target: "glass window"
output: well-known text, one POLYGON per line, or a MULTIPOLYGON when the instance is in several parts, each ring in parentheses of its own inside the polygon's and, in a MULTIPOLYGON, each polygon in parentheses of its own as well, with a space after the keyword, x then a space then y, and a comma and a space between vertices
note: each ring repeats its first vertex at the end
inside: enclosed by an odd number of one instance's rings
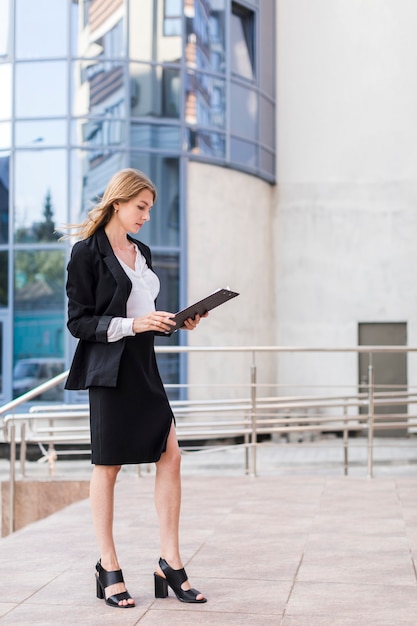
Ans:
POLYGON ((258 153, 258 149, 256 145, 233 137, 231 137, 230 147, 231 151, 231 158, 232 162, 246 166, 252 169, 256 169, 258 164, 257 153, 258 153))
POLYGON ((272 97, 275 95, 276 55, 276 37, 275 0, 263 0, 260 12, 259 10, 260 22, 259 29, 262 34, 259 43, 259 85, 262 91, 272 97))
POLYGON ((70 223, 81 223, 85 218, 87 213, 97 201, 98 197, 102 195, 112 175, 119 170, 129 166, 128 159, 126 153, 118 152, 114 152, 106 148, 96 149, 98 150, 72 150, 71 155, 71 175, 69 188, 70 196, 70 223))
MULTIPOLYGON (((65 257, 64 245, 62 250, 56 250, 16 251, 15 255, 14 282, 14 362, 24 359, 30 358, 55 359, 64 357, 64 335, 66 314, 65 289, 65 257)), ((34 387, 44 381, 31 381, 30 388, 34 387)), ((19 395, 27 390, 17 389, 15 395, 19 395)))
POLYGON ((220 0, 215 3, 211 2, 196 2, 191 6, 185 7, 186 21, 186 60, 187 64, 203 70, 209 70, 217 72, 225 72, 225 4, 224 0, 220 0))
POLYGON ((260 142, 264 145, 274 149, 275 143, 275 108, 273 103, 265 98, 260 97, 260 103, 260 142))
POLYGON ((61 233, 55 233, 55 229, 59 229, 60 225, 67 223, 67 189, 66 180, 67 176, 66 153, 62 150, 34 150, 32 151, 17 151, 15 159, 15 218, 14 229, 16 242, 40 242, 45 241, 56 242, 61 233))
POLYGON ((9 228, 9 184, 9 166, 10 158, 8 154, 0 155, 0 243, 7 243, 9 238, 8 232, 9 228))
POLYGON ((130 9, 129 18, 129 58, 133 60, 144 61, 165 62, 179 64, 182 56, 182 37, 173 35, 181 35, 181 24, 176 13, 176 1, 168 2, 169 6, 165 7, 165 0, 131 0, 129 4, 130 9), (164 17, 164 9, 167 8, 171 16, 164 17))
POLYGON ((74 145, 81 145, 101 152, 103 148, 120 145, 125 140, 126 132, 126 124, 121 120, 113 120, 109 117, 103 118, 81 118, 72 122, 71 133, 71 143, 74 145))
POLYGON ((68 2, 63 0, 16 0, 16 58, 40 58, 63 57, 67 55, 67 12, 68 2))
POLYGON ((11 122, 0 122, 0 150, 10 149, 11 145, 11 122))
POLYGON ((203 126, 211 126, 224 128, 225 124, 225 111, 226 107, 225 86, 225 82, 223 79, 198 72, 188 72, 186 76, 185 111, 185 119, 188 124, 203 126))
POLYGON ((182 26, 181 22, 182 16, 182 0, 164 0, 164 23, 163 32, 164 36, 180 36, 181 34, 182 26))
POLYGON ((0 83, 1 87, 0 108, 0 120, 6 120, 11 118, 12 94, 12 84, 11 80, 12 76, 11 71, 11 65, 7 63, 8 64, 0 64, 0 83))
POLYGON ((158 192, 157 200, 151 212, 151 219, 141 231, 140 238, 151 246, 168 246, 175 247, 179 246, 179 229, 180 225, 179 208, 179 158, 162 157, 131 153, 131 166, 145 172, 155 184, 158 192))
POLYGON ((8 251, 0 251, 0 307, 8 307, 8 251))
POLYGON ((275 154, 261 148, 260 151, 260 169, 265 173, 270 175, 273 180, 275 177, 275 154))
POLYGON ((153 66, 146 64, 131 63, 130 68, 130 99, 131 113, 132 117, 141 117, 145 116, 175 118, 179 118, 181 97, 180 92, 180 75, 177 69, 160 66, 153 66))
POLYGON ((148 148, 179 152, 181 148, 180 141, 180 130, 179 126, 173 125, 147 124, 133 123, 131 129, 131 144, 132 148, 148 148))
POLYGON ((66 144, 66 138, 67 126, 65 120, 44 120, 25 121, 15 122, 15 139, 17 147, 43 146, 58 146, 66 144))
POLYGON ((67 110, 67 66, 65 62, 50 62, 16 63, 16 116, 33 118, 37 117, 64 116, 67 110))
POLYGON ((232 82, 230 87, 231 109, 231 132, 235 134, 255 140, 257 138, 258 124, 258 95, 254 90, 232 82))
POLYGON ((73 66, 71 91, 72 111, 75 116, 86 115, 90 113, 112 117, 125 117, 125 92, 124 65, 119 61, 115 61, 91 59, 86 59, 75 62, 73 66))
POLYGON ((10 46, 11 40, 11 18, 12 14, 11 7, 11 0, 0 0, 0 58, 7 58, 11 56, 10 46))
POLYGON ((231 39, 230 43, 231 55, 231 72, 247 79, 253 80, 255 76, 255 58, 254 53, 255 49, 254 38, 254 13, 236 2, 232 2, 232 11, 230 29, 231 27, 231 39))
POLYGON ((193 154, 209 156, 214 158, 225 159, 225 135, 220 133, 216 133, 200 129, 193 129, 189 128, 187 131, 187 150, 193 154))

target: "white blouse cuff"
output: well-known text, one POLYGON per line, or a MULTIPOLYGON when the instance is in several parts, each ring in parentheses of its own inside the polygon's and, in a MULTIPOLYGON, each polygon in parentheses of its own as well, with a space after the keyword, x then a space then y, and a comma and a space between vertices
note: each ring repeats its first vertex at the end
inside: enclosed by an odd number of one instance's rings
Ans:
POLYGON ((135 334, 132 329, 133 323, 134 318, 130 318, 114 317, 111 321, 108 328, 107 333, 107 338, 108 342, 114 342, 128 336, 134 336, 135 334))

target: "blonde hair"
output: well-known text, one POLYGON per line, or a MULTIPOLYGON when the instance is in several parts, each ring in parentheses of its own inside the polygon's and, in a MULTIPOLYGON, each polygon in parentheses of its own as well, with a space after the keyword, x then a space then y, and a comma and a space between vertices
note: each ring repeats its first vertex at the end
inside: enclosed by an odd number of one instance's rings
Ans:
POLYGON ((66 228, 76 231, 71 233, 71 237, 77 236, 81 239, 85 239, 92 235, 101 227, 106 225, 109 221, 114 211, 113 203, 118 202, 123 202, 128 201, 136 196, 143 190, 147 189, 152 193, 154 202, 157 196, 157 192, 155 187, 151 180, 141 171, 131 168, 126 168, 113 175, 108 184, 101 199, 88 213, 88 217, 83 223, 70 225, 66 228))

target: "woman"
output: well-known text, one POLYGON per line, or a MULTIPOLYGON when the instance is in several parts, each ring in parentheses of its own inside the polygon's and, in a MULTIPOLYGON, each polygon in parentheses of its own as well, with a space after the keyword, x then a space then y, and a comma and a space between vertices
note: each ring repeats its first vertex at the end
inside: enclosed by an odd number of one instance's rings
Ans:
MULTIPOLYGON (((96 566, 97 597, 113 607, 132 608, 135 602, 126 589, 113 540, 114 485, 122 464, 156 463, 155 501, 159 522, 161 547, 159 565, 154 575, 156 597, 167 597, 169 585, 180 601, 199 603, 207 601, 200 592, 191 588, 182 565, 179 549, 179 522, 181 491, 180 474, 180 453, 176 437, 173 415, 158 371, 154 349, 154 335, 169 332, 174 324, 171 312, 155 310, 155 300, 159 290, 159 280, 152 270, 150 248, 128 235, 138 232, 150 218, 150 212, 156 198, 156 188, 143 173, 133 169, 124 169, 112 177, 101 200, 89 214, 87 220, 79 226, 76 233, 81 239, 73 247, 68 267, 67 289, 68 301, 68 329, 79 340, 66 385, 67 389, 89 389, 92 460, 94 465, 90 487, 93 520, 101 556, 96 566)), ((183 327, 191 331, 199 323, 200 317, 187 320, 183 327)))

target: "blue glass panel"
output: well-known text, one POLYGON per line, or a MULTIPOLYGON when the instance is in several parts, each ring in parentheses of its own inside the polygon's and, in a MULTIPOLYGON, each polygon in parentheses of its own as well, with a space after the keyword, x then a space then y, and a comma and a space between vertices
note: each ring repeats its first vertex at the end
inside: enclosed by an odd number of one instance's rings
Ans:
POLYGON ((7 243, 9 238, 8 232, 9 228, 9 193, 10 183, 9 179, 10 165, 10 158, 9 154, 5 152, 6 153, 0 153, 0 243, 7 243))
POLYGON ((226 97, 225 94, 225 82, 223 79, 199 72, 188 72, 186 76, 186 88, 185 119, 188 124, 202 126, 210 126, 224 128, 225 124, 226 97))
POLYGON ((180 130, 179 126, 171 125, 147 124, 133 123, 131 130, 131 144, 132 148, 149 148, 175 152, 178 153, 180 149, 180 130))
POLYGON ((255 90, 250 87, 242 86, 241 84, 231 83, 230 89, 231 105, 231 132, 253 140, 257 139, 258 129, 258 96, 255 90))
POLYGON ((14 183, 15 205, 15 219, 14 228, 16 241, 26 243, 36 243, 44 241, 56 242, 59 237, 54 231, 67 222, 67 162, 65 150, 43 150, 35 149, 31 151, 17 151, 15 157, 15 179, 14 183))
POLYGON ((225 4, 224 0, 220 0, 216 2, 196 2, 191 6, 185 7, 186 23, 186 59, 187 65, 193 66, 205 70, 209 70, 217 72, 225 72, 225 4))
POLYGON ((11 146, 11 122, 0 122, 0 150, 9 149, 11 146))
POLYGON ((140 117, 145 116, 175 118, 179 118, 180 112, 181 93, 180 74, 178 69, 161 66, 153 66, 146 64, 131 63, 130 66, 130 104, 132 117, 140 117))
POLYGON ((201 129, 191 129, 187 129, 187 149, 193 154, 197 154, 203 156, 210 156, 215 158, 224 159, 225 157, 225 135, 221 133, 217 133, 201 129))
POLYGON ((62 146, 66 144, 66 134, 67 128, 66 121, 62 120, 48 120, 43 119, 39 120, 23 121, 16 122, 15 129, 15 141, 17 147, 45 146, 62 146))
POLYGON ((63 57, 67 56, 67 35, 68 31, 67 24, 68 4, 67 0, 15 0, 16 8, 16 55, 17 59, 26 58, 40 58, 63 57))
POLYGON ((239 164, 253 168, 257 168, 258 162, 257 153, 258 155, 258 149, 257 145, 232 137, 230 142, 231 150, 231 161, 237 164, 239 164))
POLYGON ((6 120, 11 118, 12 98, 12 83, 11 64, 0 64, 0 83, 1 87, 0 108, 0 120, 6 120))
POLYGON ((65 62, 48 62, 16 63, 16 116, 32 118, 37 117, 62 116, 67 114, 67 66, 65 62))

